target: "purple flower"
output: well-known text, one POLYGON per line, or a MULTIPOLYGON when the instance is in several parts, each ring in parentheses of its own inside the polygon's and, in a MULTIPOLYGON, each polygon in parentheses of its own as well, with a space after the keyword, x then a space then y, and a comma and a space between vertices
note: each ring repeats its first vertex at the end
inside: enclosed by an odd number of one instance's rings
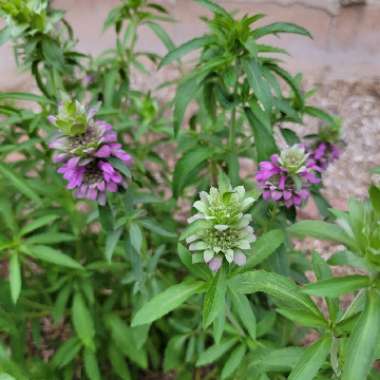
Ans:
POLYGON ((327 142, 320 142, 316 144, 314 148, 309 148, 310 153, 310 157, 313 159, 317 166, 319 166, 323 171, 326 170, 329 165, 336 160, 340 158, 341 152, 340 148, 335 144, 327 142))
POLYGON ((299 146, 295 146, 281 152, 281 156, 276 154, 272 156, 270 161, 264 161, 259 163, 259 169, 256 174, 256 179, 263 192, 263 199, 267 201, 271 200, 285 205, 288 208, 294 206, 300 206, 309 198, 310 194, 309 189, 310 185, 320 183, 318 173, 321 169, 309 155, 305 153, 304 148, 299 146))
POLYGON ((80 160, 75 157, 66 162, 63 166, 58 169, 58 172, 62 174, 64 178, 68 181, 67 188, 75 190, 75 196, 78 198, 84 198, 96 201, 103 206, 106 201, 106 192, 116 192, 119 190, 119 186, 126 186, 125 182, 121 174, 108 162, 101 160, 80 160))
MULTIPOLYGON (((123 165, 131 166, 133 162, 133 158, 126 152, 122 149, 122 145, 117 142, 117 136, 111 125, 103 121, 95 121, 91 118, 95 115, 89 111, 88 124, 83 133, 75 135, 67 135, 61 132, 50 142, 49 147, 56 151, 53 157, 53 161, 62 165, 57 171, 67 180, 67 188, 75 191, 74 193, 77 198, 84 198, 97 201, 99 204, 104 205, 106 201, 106 192, 118 192, 122 186, 126 188, 127 184, 121 173, 116 169, 110 159, 119 159, 123 165)), ((54 123, 57 119, 52 116, 49 120, 54 123)))

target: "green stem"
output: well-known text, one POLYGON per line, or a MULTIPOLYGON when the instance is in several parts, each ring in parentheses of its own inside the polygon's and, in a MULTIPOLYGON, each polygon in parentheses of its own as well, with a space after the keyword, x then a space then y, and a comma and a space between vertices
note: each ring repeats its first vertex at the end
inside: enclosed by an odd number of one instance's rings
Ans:
MULTIPOLYGON (((231 118, 231 122, 229 132, 229 137, 228 141, 229 145, 229 149, 231 153, 235 151, 236 130, 236 106, 234 106, 232 110, 231 118)), ((236 91, 236 87, 235 85, 234 97, 235 97, 236 91)))

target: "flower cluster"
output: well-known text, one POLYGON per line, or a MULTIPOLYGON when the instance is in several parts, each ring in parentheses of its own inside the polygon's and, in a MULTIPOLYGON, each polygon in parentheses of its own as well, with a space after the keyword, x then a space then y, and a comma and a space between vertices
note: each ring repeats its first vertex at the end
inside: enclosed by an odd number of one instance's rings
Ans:
POLYGON ((330 123, 321 127, 320 128, 318 134, 309 136, 315 141, 311 145, 307 147, 307 151, 310 153, 310 157, 318 166, 323 171, 325 171, 329 165, 340 157, 341 151, 339 146, 341 145, 341 120, 335 116, 330 123))
POLYGON ((251 215, 243 213, 253 204, 254 199, 246 195, 244 187, 241 186, 233 188, 230 185, 224 189, 211 188, 209 193, 205 192, 200 192, 200 200, 196 201, 193 206, 199 212, 189 219, 189 223, 193 223, 198 226, 193 234, 186 239, 190 251, 196 251, 193 255, 193 261, 202 260, 206 262, 212 271, 218 271, 222 264, 224 257, 228 263, 234 263, 242 267, 246 262, 246 256, 244 251, 249 250, 253 241, 255 241, 254 229, 249 225, 251 221, 251 215))
POLYGON ((302 146, 295 145, 282 151, 279 156, 276 154, 272 156, 270 161, 264 161, 259 163, 259 169, 256 175, 256 179, 263 192, 263 199, 270 200, 283 203, 286 207, 299 206, 307 200, 310 194, 309 189, 310 185, 319 183, 320 181, 318 174, 321 170, 314 160, 307 154, 302 146))
POLYGON ((110 125, 103 121, 93 120, 98 109, 94 108, 88 110, 78 102, 66 99, 59 107, 58 116, 49 116, 49 121, 62 131, 50 142, 49 146, 57 151, 52 158, 54 162, 62 164, 58 171, 68 181, 67 189, 75 189, 76 198, 85 198, 96 201, 102 205, 106 204, 106 192, 117 192, 121 186, 126 187, 126 182, 122 174, 116 167, 120 165, 126 168, 132 164, 132 157, 122 149, 121 144, 117 143, 117 136, 110 125))
POLYGON ((326 170, 329 165, 335 160, 339 159, 341 152, 337 144, 335 144, 328 142, 318 142, 310 151, 310 157, 322 171, 326 170))

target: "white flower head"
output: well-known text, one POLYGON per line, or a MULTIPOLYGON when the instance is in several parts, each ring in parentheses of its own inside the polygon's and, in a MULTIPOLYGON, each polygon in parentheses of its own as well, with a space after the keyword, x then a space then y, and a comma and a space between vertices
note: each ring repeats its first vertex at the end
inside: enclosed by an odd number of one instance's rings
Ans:
POLYGON ((207 263, 212 271, 218 271, 224 259, 229 263, 234 263, 240 266, 244 265, 246 261, 246 252, 251 249, 251 244, 256 239, 253 228, 249 225, 251 221, 251 215, 245 213, 254 202, 254 198, 247 195, 243 186, 239 186, 234 188, 228 184, 218 188, 212 187, 208 193, 204 191, 200 193, 200 200, 196 201, 193 206, 198 212, 188 220, 191 223, 199 223, 200 228, 198 229, 190 236, 186 240, 189 245, 189 250, 194 252, 194 256, 201 256, 203 261, 207 263))

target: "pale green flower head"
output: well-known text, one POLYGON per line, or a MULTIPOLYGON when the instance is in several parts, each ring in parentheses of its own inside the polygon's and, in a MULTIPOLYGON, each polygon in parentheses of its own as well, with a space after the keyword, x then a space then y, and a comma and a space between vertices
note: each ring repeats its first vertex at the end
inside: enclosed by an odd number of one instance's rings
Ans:
POLYGON ((285 149, 281 151, 280 155, 279 160, 280 165, 285 169, 287 169, 289 173, 297 173, 301 171, 304 167, 306 161, 309 155, 306 153, 304 148, 297 145, 285 149))
POLYGON ((93 118, 97 111, 98 107, 95 107, 88 110, 86 107, 76 100, 73 100, 65 97, 63 101, 60 105, 58 109, 58 114, 55 116, 49 116, 49 121, 54 124, 57 128, 61 130, 64 135, 71 136, 76 136, 81 135, 85 133, 89 125, 93 122, 93 118))
POLYGON ((224 259, 229 263, 234 263, 238 265, 244 265, 246 261, 246 257, 245 252, 251 248, 251 243, 256 239, 253 228, 249 225, 251 221, 251 215, 243 213, 254 203, 254 198, 247 195, 243 186, 233 188, 229 185, 226 186, 212 187, 209 193, 205 192, 200 192, 200 199, 194 203, 193 207, 199 212, 189 219, 189 223, 194 223, 188 228, 192 228, 193 233, 186 240, 189 245, 189 250, 195 252, 193 256, 194 261, 205 261, 213 271, 218 271, 224 259))

